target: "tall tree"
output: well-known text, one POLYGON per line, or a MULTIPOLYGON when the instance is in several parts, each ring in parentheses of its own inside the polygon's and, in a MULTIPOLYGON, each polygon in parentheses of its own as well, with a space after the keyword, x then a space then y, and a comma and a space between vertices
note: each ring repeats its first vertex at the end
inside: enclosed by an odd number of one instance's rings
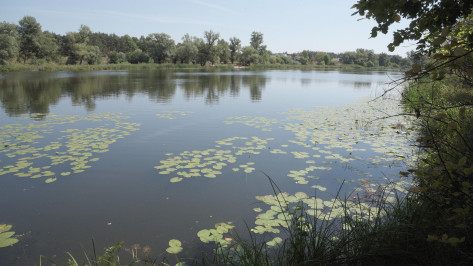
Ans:
POLYGON ((253 31, 251 35, 250 44, 255 50, 259 51, 262 47, 263 39, 263 35, 262 33, 253 31))
POLYGON ((81 25, 78 32, 68 33, 67 34, 65 49, 68 56, 67 64, 81 64, 85 61, 89 64, 95 64, 100 63, 100 48, 96 45, 91 45, 91 37, 93 33, 89 27, 85 25, 81 25))
POLYGON ((123 35, 125 36, 120 37, 119 43, 118 52, 129 53, 134 51, 139 48, 138 47, 134 40, 128 35, 123 35))
POLYGON ((240 64, 243 65, 248 66, 252 64, 256 64, 260 63, 260 55, 259 55, 257 50, 252 46, 245 46, 247 47, 243 47, 242 52, 240 58, 240 64))
POLYGON ((220 39, 217 44, 217 52, 220 62, 226 64, 230 61, 230 52, 229 45, 224 39, 220 39))
POLYGON ((40 44, 40 38, 42 33, 41 29, 41 25, 37 22, 35 18, 30 16, 24 16, 19 22, 18 32, 20 39, 20 55, 23 59, 23 61, 25 64, 27 59, 28 59, 37 57, 40 52, 41 47, 40 44))
POLYGON ((216 33, 211 30, 209 31, 205 31, 204 34, 204 38, 202 42, 198 45, 199 52, 198 56, 198 60, 201 65, 204 65, 209 61, 213 64, 218 61, 218 55, 216 47, 216 43, 220 36, 220 34, 216 33))
POLYGON ((229 47, 230 51, 230 60, 232 64, 234 63, 239 55, 241 48, 241 40, 235 37, 233 37, 231 38, 230 39, 229 47))
POLYGON ((176 60, 180 62, 181 63, 190 63, 195 61, 197 57, 198 51, 196 37, 192 37, 188 34, 185 34, 182 38, 182 43, 179 43, 176 50, 176 60))
POLYGON ((44 59, 49 62, 50 61, 54 61, 57 59, 58 55, 58 47, 57 42, 55 36, 51 33, 47 31, 40 35, 39 41, 40 45, 40 49, 38 54, 38 58, 40 58, 44 59))
POLYGON ((18 56, 18 48, 19 50, 17 39, 17 26, 3 21, 0 25, 0 65, 5 65, 7 64, 18 56))
POLYGON ((148 44, 147 46, 147 50, 155 63, 162 63, 170 61, 175 52, 175 44, 174 40, 172 40, 170 36, 164 33, 154 33, 149 35, 146 39, 148 44))

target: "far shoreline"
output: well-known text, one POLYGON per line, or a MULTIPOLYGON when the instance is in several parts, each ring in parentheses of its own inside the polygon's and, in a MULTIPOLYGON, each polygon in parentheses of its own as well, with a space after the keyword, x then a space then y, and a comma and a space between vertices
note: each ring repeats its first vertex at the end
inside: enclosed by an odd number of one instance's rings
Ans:
POLYGON ((152 63, 138 64, 123 63, 117 64, 81 65, 61 65, 52 63, 35 65, 26 65, 17 63, 4 66, 0 66, 0 73, 42 72, 73 71, 116 70, 191 70, 214 71, 248 70, 330 70, 353 71, 406 71, 398 68, 378 67, 366 67, 358 65, 350 64, 324 65, 298 65, 276 64, 261 64, 246 66, 226 64, 210 65, 202 66, 198 64, 156 64, 152 63))

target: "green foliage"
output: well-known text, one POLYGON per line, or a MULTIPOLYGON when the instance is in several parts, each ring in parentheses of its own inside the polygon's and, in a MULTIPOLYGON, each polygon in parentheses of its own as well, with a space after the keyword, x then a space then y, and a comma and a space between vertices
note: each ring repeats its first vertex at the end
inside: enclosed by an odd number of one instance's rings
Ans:
POLYGON ((262 51, 266 49, 266 46, 262 45, 263 43, 263 34, 259 32, 254 32, 256 31, 252 32, 250 42, 250 46, 252 47, 260 53, 262 51))
MULTIPOLYGON (((412 264, 439 265, 455 263, 460 264, 466 264, 471 263, 471 257, 461 256, 459 252, 453 248, 434 241, 427 242, 427 234, 426 219, 432 218, 428 209, 424 209, 416 193, 411 193, 396 197, 392 204, 387 201, 386 193, 390 187, 380 190, 370 201, 367 213, 366 209, 366 202, 359 200, 354 201, 339 199, 342 211, 315 211, 309 207, 311 200, 292 200, 288 198, 272 196, 276 204, 282 212, 280 224, 285 228, 282 238, 267 234, 262 237, 258 237, 256 232, 249 232, 249 236, 244 239, 237 234, 233 232, 232 236, 236 243, 229 245, 218 244, 212 253, 203 255, 202 264, 223 265, 399 265, 412 264), (332 219, 326 217, 340 216, 340 218, 332 219)), ((453 239, 449 240, 458 243, 461 239, 453 239)), ((444 237, 443 241, 449 241, 444 237)))
POLYGON ((0 34, 0 65, 6 65, 18 56, 18 47, 16 39, 13 36, 5 34, 0 34))
POLYGON ((20 55, 26 63, 26 59, 31 58, 37 57, 40 52, 41 46, 40 47, 41 26, 34 17, 28 16, 24 16, 19 22, 18 32, 20 39, 20 55))
POLYGON ((433 40, 428 38, 430 34, 438 35, 446 28, 455 24, 459 19, 467 17, 472 11, 473 5, 472 1, 457 0, 459 1, 441 0, 414 1, 408 0, 397 1, 383 0, 359 0, 352 8, 358 9, 353 15, 357 14, 368 19, 374 19, 378 25, 372 28, 371 37, 376 37, 379 32, 386 34, 391 26, 403 19, 407 19, 411 20, 409 26, 403 29, 396 30, 393 34, 393 42, 387 46, 392 51, 398 46, 406 40, 413 40, 417 41, 417 50, 422 51, 427 51, 432 48, 433 40))
POLYGON ((12 225, 2 224, 0 224, 0 248, 2 248, 14 245, 15 244, 18 242, 17 235, 15 235, 15 232, 11 231, 12 225))
POLYGON ((148 54, 139 49, 137 49, 131 53, 127 55, 127 59, 129 63, 134 64, 144 63, 148 63, 150 58, 148 54))
POLYGON ((230 60, 232 64, 238 59, 240 53, 241 47, 241 40, 235 37, 233 37, 231 38, 230 39, 229 47, 230 51, 230 60))
POLYGON ((188 64, 196 61, 197 55, 199 51, 198 48, 198 42, 196 37, 192 37, 188 34, 187 34, 182 37, 182 43, 178 43, 175 56, 175 61, 182 63, 188 64))
POLYGON ((461 252, 465 252, 471 256, 472 238, 469 228, 473 225, 473 187, 471 181, 473 177, 473 138, 471 134, 473 130, 473 95, 470 87, 465 87, 458 83, 454 83, 455 79, 450 80, 434 81, 426 79, 411 84, 404 94, 404 100, 409 110, 414 112, 419 119, 420 132, 419 143, 426 151, 420 164, 414 173, 419 183, 418 193, 426 209, 432 212, 432 223, 429 228, 427 240, 431 242, 438 242, 456 247, 461 252))
POLYGON ((170 36, 164 33, 154 33, 149 35, 146 39, 147 44, 147 48, 146 50, 155 63, 162 63, 169 62, 175 53, 175 45, 174 40, 172 40, 170 36))
MULTIPOLYGON (((0 59, 1 71, 12 71, 24 69, 45 71, 57 69, 60 64, 77 65, 96 65, 101 63, 102 57, 111 64, 119 64, 124 62, 124 53, 127 61, 133 64, 152 62, 160 64, 167 63, 211 65, 219 64, 238 63, 244 66, 273 64, 275 68, 280 68, 282 64, 295 65, 318 65, 322 66, 334 64, 331 58, 339 56, 332 53, 316 52, 305 50, 298 54, 289 55, 283 54, 271 54, 263 43, 263 34, 259 32, 252 32, 249 48, 242 49, 241 40, 235 37, 230 38, 228 42, 220 38, 220 34, 210 30, 204 32, 204 38, 191 37, 187 34, 182 38, 182 42, 176 45, 169 35, 162 33, 156 33, 138 38, 125 35, 120 37, 115 34, 110 34, 94 32, 87 25, 81 25, 77 32, 69 32, 64 35, 60 35, 41 30, 41 26, 34 17, 26 16, 17 25, 4 22, 0 23, 0 59), (27 67, 12 65, 20 60, 25 64, 35 65, 38 67, 27 67)), ((362 61, 361 65, 366 67, 377 66, 377 61, 362 61)), ((404 64, 400 62, 395 64, 386 65, 386 67, 397 67, 404 64)), ((406 59, 402 59, 404 63, 411 63, 406 59)))
POLYGON ((247 46, 242 49, 242 52, 240 56, 240 64, 246 66, 248 66, 254 64, 258 64, 260 61, 260 57, 258 51, 252 46, 247 46))
POLYGON ((118 52, 114 51, 110 53, 108 57, 109 57, 109 63, 112 64, 116 64, 126 62, 126 54, 122 52, 118 52))
POLYGON ((209 31, 205 31, 204 34, 204 38, 203 40, 199 40, 197 45, 198 49, 197 62, 203 66, 205 66, 208 61, 212 64, 213 64, 219 61, 219 56, 218 51, 216 47, 216 43, 221 35, 218 33, 216 33, 211 30, 209 31))
POLYGON ((217 44, 217 48, 216 46, 218 56, 220 60, 220 63, 227 64, 230 60, 231 53, 230 50, 229 45, 224 39, 220 39, 217 44))

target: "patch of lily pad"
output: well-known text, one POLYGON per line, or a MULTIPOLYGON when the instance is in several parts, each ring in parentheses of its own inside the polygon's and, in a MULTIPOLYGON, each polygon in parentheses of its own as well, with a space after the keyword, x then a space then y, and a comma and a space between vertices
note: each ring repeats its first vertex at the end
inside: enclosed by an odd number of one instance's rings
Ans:
POLYGON ((291 177, 295 180, 297 184, 307 184, 310 182, 306 179, 319 179, 319 177, 313 175, 309 175, 309 173, 313 172, 315 170, 330 170, 333 168, 321 166, 310 166, 306 168, 301 170, 290 170, 288 175, 286 176, 291 177))
POLYGON ((231 238, 227 236, 228 237, 225 237, 234 226, 226 223, 218 223, 215 225, 215 229, 206 229, 200 230, 197 234, 197 235, 202 242, 207 243, 213 242, 220 245, 220 246, 225 247, 231 244, 231 238))
MULTIPOLYGON (((203 150, 184 151, 176 155, 172 153, 166 154, 167 159, 161 160, 159 165, 153 168, 159 170, 159 174, 164 175, 174 175, 170 180, 171 183, 179 182, 187 178, 200 177, 215 178, 223 173, 223 168, 229 165, 237 162, 237 156, 248 154, 259 154, 261 150, 266 149, 268 142, 275 139, 273 138, 262 139, 258 137, 234 137, 225 139, 216 142, 215 148, 203 150), (225 145, 228 149, 219 149, 225 145)), ((255 171, 254 162, 249 162, 232 168, 232 171, 237 172, 241 170, 248 174, 255 171)))
POLYGON ((263 117, 259 117, 239 116, 235 116, 233 117, 229 117, 223 122, 228 125, 237 124, 241 124, 259 129, 263 131, 272 131, 272 125, 277 124, 278 122, 275 118, 271 119, 263 117))
POLYGON ((49 115, 44 120, 23 124, 11 124, 0 127, 0 156, 7 157, 0 161, 0 175, 12 174, 19 177, 44 178, 47 184, 56 181, 58 177, 80 173, 91 167, 90 163, 99 160, 98 154, 107 152, 113 143, 137 130, 140 125, 136 123, 121 122, 129 117, 111 113, 93 114, 85 116, 67 116, 49 115))
MULTIPOLYGON (((304 147, 312 149, 314 154, 329 160, 333 160, 343 163, 348 163, 355 160, 371 165, 384 162, 395 164, 406 160, 407 155, 412 154, 412 149, 408 144, 412 138, 410 135, 414 128, 410 124, 409 117, 389 116, 402 112, 400 105, 395 100, 386 100, 381 98, 374 101, 366 102, 344 106, 343 108, 319 107, 313 110, 293 109, 286 113, 288 123, 284 124, 283 128, 294 133, 296 139, 288 142, 304 147), (363 158, 353 156, 353 153, 361 153, 367 152, 380 154, 370 161, 363 158)), ((297 158, 304 158, 307 154, 296 152, 292 154, 297 158)))
POLYGON ((11 246, 15 244, 19 241, 14 231, 9 231, 12 229, 12 225, 4 224, 0 224, 0 248, 11 246))
POLYGON ((182 245, 180 241, 175 239, 171 239, 169 242, 169 246, 166 250, 168 253, 173 254, 177 254, 179 253, 184 249, 180 246, 182 245))
POLYGON ((164 112, 156 114, 157 117, 165 119, 175 119, 176 116, 188 116, 186 115, 191 114, 194 112, 186 111, 164 111, 164 112))

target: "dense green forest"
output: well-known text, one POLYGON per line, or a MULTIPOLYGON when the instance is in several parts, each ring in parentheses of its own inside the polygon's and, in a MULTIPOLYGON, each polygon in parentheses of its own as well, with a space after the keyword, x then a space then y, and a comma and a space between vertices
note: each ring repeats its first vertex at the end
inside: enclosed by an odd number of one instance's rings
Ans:
POLYGON ((264 44, 263 34, 259 32, 252 32, 249 46, 242 46, 240 38, 232 37, 227 41, 220 38, 220 34, 211 30, 205 31, 202 38, 185 34, 178 43, 165 33, 152 33, 147 36, 133 37, 128 35, 120 36, 113 34, 94 32, 87 26, 81 25, 77 32, 72 32, 62 35, 43 30, 40 24, 34 17, 25 16, 16 24, 5 22, 0 23, 0 65, 7 65, 17 63, 36 65, 51 63, 61 65, 87 65, 128 63, 132 64, 147 63, 153 63, 160 64, 164 63, 209 65, 222 64, 237 64, 243 66, 260 64, 301 65, 328 65, 351 64, 366 67, 406 68, 412 65, 413 57, 404 58, 398 55, 389 55, 385 53, 377 54, 372 50, 363 49, 339 54, 328 52, 319 52, 307 50, 297 53, 271 53, 264 44))

